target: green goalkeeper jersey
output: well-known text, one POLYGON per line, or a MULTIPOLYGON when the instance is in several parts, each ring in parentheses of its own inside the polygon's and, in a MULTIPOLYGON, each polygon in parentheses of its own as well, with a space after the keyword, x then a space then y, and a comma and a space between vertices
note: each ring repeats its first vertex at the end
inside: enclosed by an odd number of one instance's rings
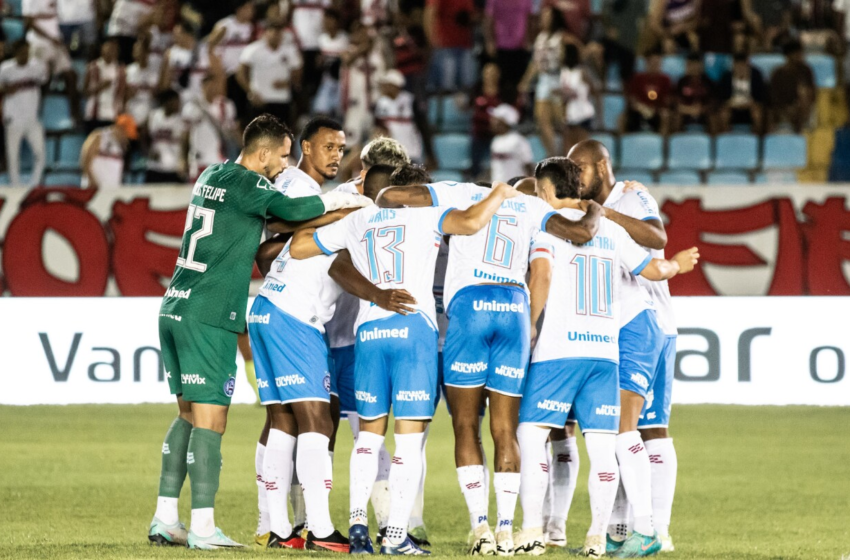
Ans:
POLYGON ((319 196, 288 198, 275 189, 268 179, 238 164, 227 162, 206 168, 194 185, 177 262, 172 279, 162 302, 160 314, 179 321, 187 318, 238 333, 244 332, 247 301, 252 268, 266 217, 270 215, 289 221, 301 221, 323 215, 325 208, 319 196))

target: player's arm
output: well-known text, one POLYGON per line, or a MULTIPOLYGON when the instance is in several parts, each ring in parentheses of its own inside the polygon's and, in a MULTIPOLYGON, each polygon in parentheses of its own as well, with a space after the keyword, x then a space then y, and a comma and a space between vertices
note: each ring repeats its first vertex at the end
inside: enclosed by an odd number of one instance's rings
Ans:
POLYGON ((597 203, 590 200, 586 207, 585 214, 579 221, 572 221, 555 212, 550 213, 543 224, 545 232, 564 240, 579 244, 583 244, 589 241, 596 235, 599 225, 599 221, 603 213, 603 208, 597 203))
POLYGON ((96 183, 91 167, 93 161, 96 154, 100 147, 100 132, 94 132, 86 139, 81 149, 81 155, 80 164, 83 175, 88 176, 90 186, 94 188, 100 187, 96 183))
POLYGON ((379 207, 386 208, 421 207, 428 207, 433 206, 433 199, 430 188, 426 185, 414 185, 410 186, 393 186, 384 188, 378 195, 376 199, 376 203, 379 207))
POLYGON ((417 304, 415 299, 407 290, 391 289, 380 289, 364 277, 353 264, 350 254, 347 249, 343 249, 337 255, 329 270, 330 277, 345 291, 359 298, 370 302, 383 309, 404 315, 415 312, 415 309, 409 306, 417 304))
POLYGON ((262 276, 265 277, 269 272, 272 264, 280 253, 291 236, 286 234, 280 234, 274 236, 260 244, 255 258, 255 262, 262 276))
POLYGON ((638 274, 643 277, 653 281, 658 281, 667 280, 679 274, 684 274, 692 271, 698 262, 700 256, 696 247, 679 252, 671 260, 652 258, 638 274))
POLYGON ((628 233, 638 244, 648 248, 660 250, 665 248, 667 241, 667 235, 663 223, 658 219, 639 220, 625 215, 610 208, 605 207, 604 210, 604 216, 623 227, 628 233))
POLYGON ((358 194, 331 192, 319 195, 295 198, 291 198, 276 192, 276 196, 272 197, 268 207, 268 214, 279 219, 290 222, 301 222, 315 218, 327 213, 346 208, 361 208, 373 204, 371 199, 358 194))
POLYGON ((476 233, 486 226, 505 200, 518 196, 520 192, 505 183, 498 182, 493 184, 492 192, 486 198, 464 210, 451 210, 444 216, 441 230, 445 234, 470 235, 476 233))
POLYGON ((530 294, 529 300, 531 327, 531 347, 535 346, 541 323, 542 316, 549 294, 552 276, 551 261, 547 258, 536 258, 529 263, 529 275, 528 286, 530 294))
POLYGON ((345 208, 336 211, 328 212, 322 215, 312 219, 300 222, 295 222, 274 218, 268 220, 266 225, 267 229, 273 233, 280 234, 290 234, 302 228, 316 228, 324 226, 340 220, 350 213, 359 208, 345 208))
POLYGON ((315 239, 316 228, 305 228, 297 230, 292 238, 290 246, 290 255, 294 258, 300 260, 323 254, 322 250, 315 239))

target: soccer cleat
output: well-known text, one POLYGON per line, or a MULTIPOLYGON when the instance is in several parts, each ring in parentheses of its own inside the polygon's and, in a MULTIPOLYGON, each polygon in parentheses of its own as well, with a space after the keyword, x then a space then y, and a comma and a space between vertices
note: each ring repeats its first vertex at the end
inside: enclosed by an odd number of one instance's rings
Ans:
POLYGON ((341 534, 337 529, 332 534, 324 538, 318 538, 314 536, 312 532, 308 532, 305 548, 312 551, 324 551, 348 554, 350 549, 349 540, 341 534))
POLYGON ((387 537, 383 538, 380 550, 380 554, 385 555, 430 555, 431 551, 424 550, 414 544, 408 535, 401 544, 395 545, 387 537))
POLYGON ((496 533, 496 552, 498 556, 514 556, 514 549, 513 536, 511 530, 504 530, 496 533))
POLYGON ((426 529, 424 525, 416 527, 409 530, 408 535, 413 542, 415 544, 420 547, 425 546, 432 546, 427 537, 426 529))
POLYGON ((524 530, 517 533, 514 537, 514 555, 533 555, 535 556, 544 554, 546 550, 545 544, 545 538, 543 534, 542 528, 534 528, 532 529, 524 530))
POLYGON ((669 534, 664 536, 659 536, 659 540, 661 541, 661 548, 660 552, 673 552, 675 549, 672 538, 669 534))
POLYGON ((611 537, 610 534, 606 534, 606 554, 610 555, 616 552, 624 545, 625 539, 621 540, 617 540, 611 537))
POLYGON ((150 524, 148 538, 151 544, 162 546, 186 546, 187 542, 187 532, 183 523, 179 522, 169 525, 162 522, 155 516, 150 524))
POLYGON ((551 524, 545 536, 546 547, 555 547, 562 548, 567 546, 567 540, 565 530, 565 526, 556 527, 551 524))
POLYGON ((269 540, 270 536, 270 532, 261 535, 256 533, 255 538, 255 544, 262 547, 267 547, 269 540))
POLYGON ((306 543, 299 533, 294 530, 288 537, 283 538, 273 532, 270 532, 266 547, 268 548, 304 549, 306 543))
POLYGON ((234 548, 244 548, 244 545, 236 542, 225 535, 217 526, 214 533, 211 537, 199 537, 190 531, 187 540, 187 546, 191 549, 210 550, 234 548))
POLYGON ((301 539, 306 541, 308 530, 306 524, 300 524, 293 527, 293 532, 301 537, 301 539))
POLYGON ((373 554, 374 550, 371 539, 368 532, 368 526, 360 524, 356 524, 349 527, 349 554, 373 554))
POLYGON ((606 553, 606 535, 588 535, 586 538, 583 550, 583 555, 592 558, 598 558, 603 557, 606 553))
POLYGON ((483 522, 474 529, 472 543, 469 550, 469 555, 496 555, 496 547, 495 538, 487 522, 483 522))
POLYGON ((658 553, 661 549, 661 541, 658 539, 657 532, 653 531, 653 535, 650 536, 634 531, 624 542, 622 546, 613 556, 619 558, 633 558, 650 556, 658 553))

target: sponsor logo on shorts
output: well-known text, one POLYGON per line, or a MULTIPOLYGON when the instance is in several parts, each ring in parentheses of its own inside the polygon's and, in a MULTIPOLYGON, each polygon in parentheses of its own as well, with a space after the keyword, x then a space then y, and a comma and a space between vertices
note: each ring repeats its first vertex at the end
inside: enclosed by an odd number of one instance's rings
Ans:
POLYGON ((178 322, 182 321, 182 316, 175 315, 171 314, 160 314, 160 317, 167 318, 178 321, 178 322))
POLYGON ((326 373, 323 380, 323 385, 324 389, 328 392, 330 392, 331 384, 330 374, 326 372, 326 373))
POLYGON ((455 372, 462 373, 478 373, 486 370, 489 364, 485 362, 468 363, 458 362, 453 362, 450 369, 455 372))
MULTIPOLYGON (((654 397, 654 390, 649 390, 646 396, 646 409, 650 409, 653 405, 654 397)), ((652 417, 654 418, 654 412, 652 417)))
POLYGON ((631 381, 633 382, 642 388, 647 390, 649 383, 645 376, 638 373, 632 373, 630 377, 631 381))
POLYGON ((181 383, 191 385, 206 385, 206 379, 202 376, 198 374, 181 374, 181 383))
POLYGON ((646 419, 649 420, 655 420, 656 418, 656 414, 655 412, 651 412, 646 415, 646 419))
POLYGON ((194 461, 194 456, 193 452, 188 452, 187 455, 187 464, 194 464, 195 460, 194 461))
POLYGON ((165 297, 184 299, 189 299, 191 294, 192 289, 185 290, 181 290, 172 287, 167 290, 165 294, 165 297))
POLYGON ((235 387, 235 378, 229 378, 224 384, 223 388, 224 392, 227 397, 231 397, 234 393, 235 387))
POLYGON ((568 413, 571 407, 571 403, 566 403, 547 399, 547 400, 540 401, 536 404, 538 409, 546 410, 556 412, 568 413))
POLYGON ((270 324, 270 313, 265 314, 263 315, 259 315, 251 313, 248 318, 248 323, 261 324, 270 324))
POLYGON ((266 381, 262 379, 257 379, 257 384, 259 389, 268 388, 270 384, 266 381))
POLYGON ((507 312, 514 312, 521 313, 525 312, 525 307, 524 303, 509 303, 493 301, 476 300, 473 304, 473 310, 478 311, 507 312))
POLYGON ((617 337, 610 335, 603 335, 586 332, 583 333, 575 331, 568 331, 567 333, 569 341, 582 342, 592 342, 609 343, 613 344, 617 342, 617 337))
POLYGON ((292 374, 275 378, 275 382, 277 387, 284 387, 288 386, 306 384, 306 378, 298 374, 292 374))
POLYGON ((359 334, 361 342, 389 338, 396 338, 407 339, 409 335, 409 327, 389 329, 380 329, 376 327, 371 330, 361 330, 359 334))
POLYGON ((269 291, 281 293, 285 288, 287 284, 282 284, 268 280, 267 280, 261 288, 269 291))
POLYGON ((620 416, 620 406, 608 405, 602 405, 597 407, 595 411, 597 415, 608 416, 620 416))
POLYGON ((523 368, 516 368, 502 365, 495 369, 495 374, 498 375, 503 376, 514 379, 522 379, 525 373, 523 368))
POLYGON ((364 391, 355 391, 355 399, 367 403, 377 403, 377 397, 368 392, 364 391))
POLYGON ((395 399, 399 401, 430 401, 430 394, 425 391, 418 390, 420 391, 398 391, 396 394, 395 399))

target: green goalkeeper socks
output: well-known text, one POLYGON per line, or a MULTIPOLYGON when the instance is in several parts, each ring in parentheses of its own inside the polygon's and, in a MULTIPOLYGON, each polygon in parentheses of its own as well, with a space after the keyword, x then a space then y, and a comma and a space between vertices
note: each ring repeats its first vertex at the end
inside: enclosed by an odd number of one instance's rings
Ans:
POLYGON ((222 463, 221 448, 222 435, 211 430, 199 428, 194 428, 189 439, 187 457, 188 475, 189 473, 192 495, 192 509, 207 508, 213 508, 218 487, 222 463))
POLYGON ((162 497, 179 498, 180 493, 187 473, 187 464, 186 460, 190 437, 193 427, 191 423, 178 416, 171 425, 166 435, 162 449, 162 464, 158 496, 162 497))

